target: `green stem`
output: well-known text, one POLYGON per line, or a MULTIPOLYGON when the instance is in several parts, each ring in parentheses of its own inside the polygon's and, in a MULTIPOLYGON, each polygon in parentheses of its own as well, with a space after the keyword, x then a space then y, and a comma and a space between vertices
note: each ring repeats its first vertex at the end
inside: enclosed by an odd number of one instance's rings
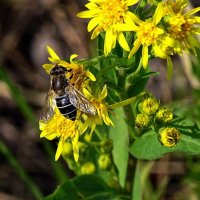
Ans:
MULTIPOLYGON (((129 153, 128 163, 126 177, 126 183, 125 187, 127 191, 133 195, 132 192, 133 190, 131 189, 135 187, 133 181, 136 175, 136 168, 138 160, 135 158, 129 153)), ((132 107, 131 105, 127 105, 123 107, 123 109, 124 113, 126 122, 127 122, 129 134, 129 144, 132 144, 136 139, 137 138, 135 134, 135 122, 134 120, 135 118, 132 107)), ((125 76, 126 81, 123 82, 123 93, 121 93, 121 99, 122 101, 126 99, 127 99, 128 94, 128 90, 130 82, 130 78, 134 78, 137 77, 137 76, 140 71, 142 66, 141 62, 139 62, 139 64, 137 68, 132 74, 127 77, 127 75, 125 75, 125 76)), ((130 45, 133 41, 133 35, 127 34, 127 40, 129 44, 130 45)), ((128 56, 128 54, 125 50, 123 53, 123 57, 127 58, 128 56)))
POLYGON ((36 199, 41 199, 43 195, 39 188, 38 187, 30 178, 26 172, 20 164, 12 154, 5 144, 0 140, 0 150, 3 155, 4 155, 12 167, 12 168, 16 170, 17 173, 24 182, 28 187, 36 199))

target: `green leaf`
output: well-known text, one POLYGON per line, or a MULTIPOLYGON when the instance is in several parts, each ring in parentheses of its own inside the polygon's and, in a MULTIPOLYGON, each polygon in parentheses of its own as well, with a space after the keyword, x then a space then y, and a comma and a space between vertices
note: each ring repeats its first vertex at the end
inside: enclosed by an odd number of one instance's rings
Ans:
POLYGON ((69 181, 67 181, 58 187, 53 194, 52 194, 47 197, 43 198, 43 200, 93 200, 112 199, 114 200, 127 199, 127 196, 120 195, 117 191, 112 188, 111 188, 99 177, 95 175, 83 175, 75 178, 69 181))
POLYGON ((175 116, 173 120, 171 121, 169 125, 178 129, 181 133, 192 137, 193 138, 200 139, 200 130, 197 124, 193 121, 189 119, 185 119, 181 117, 175 116))
POLYGON ((125 183, 126 173, 128 162, 128 151, 129 151, 128 147, 129 139, 127 127, 125 122, 123 119, 124 114, 123 113, 122 108, 114 110, 114 111, 119 118, 112 118, 113 123, 114 121, 115 127, 111 127, 110 130, 111 130, 109 135, 110 137, 113 141, 113 147, 114 145, 113 153, 114 161, 118 170, 119 174, 119 181, 121 186, 124 187, 125 183))
POLYGON ((139 159, 143 159, 150 160, 157 159, 163 157, 166 153, 175 152, 181 152, 186 153, 191 155, 195 155, 200 154, 200 139, 193 138, 190 136, 183 134, 181 134, 181 139, 177 145, 171 148, 166 147, 161 145, 157 138, 158 134, 152 130, 146 133, 141 137, 134 142, 130 147, 130 151, 132 155, 139 159))

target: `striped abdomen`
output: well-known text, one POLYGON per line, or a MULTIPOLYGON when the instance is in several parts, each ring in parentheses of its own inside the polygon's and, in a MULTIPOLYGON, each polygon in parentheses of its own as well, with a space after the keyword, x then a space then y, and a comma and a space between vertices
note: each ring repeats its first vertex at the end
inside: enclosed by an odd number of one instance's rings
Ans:
POLYGON ((63 116, 73 121, 76 119, 77 112, 77 108, 70 103, 69 97, 66 93, 65 95, 56 97, 55 100, 56 100, 56 104, 59 110, 63 116))

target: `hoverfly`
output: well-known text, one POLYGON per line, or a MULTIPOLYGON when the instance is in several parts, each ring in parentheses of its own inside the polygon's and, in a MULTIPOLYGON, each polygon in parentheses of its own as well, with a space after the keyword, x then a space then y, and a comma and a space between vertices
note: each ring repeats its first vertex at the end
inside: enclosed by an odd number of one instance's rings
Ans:
POLYGON ((65 117, 73 121, 77 120, 76 119, 77 113, 77 109, 78 109, 84 113, 91 115, 95 115, 96 114, 96 110, 94 106, 87 100, 83 94, 79 91, 71 84, 70 83, 66 77, 67 69, 63 67, 56 64, 50 71, 51 81, 50 89, 46 97, 40 118, 40 122, 46 123, 53 117, 54 113, 55 107, 57 107, 61 114, 65 117))

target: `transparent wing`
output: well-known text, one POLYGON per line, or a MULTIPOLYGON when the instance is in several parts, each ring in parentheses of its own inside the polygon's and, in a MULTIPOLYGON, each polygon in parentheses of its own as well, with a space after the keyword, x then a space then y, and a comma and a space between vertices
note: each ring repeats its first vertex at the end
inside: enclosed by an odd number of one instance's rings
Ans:
POLYGON ((88 114, 93 115, 97 114, 96 113, 96 110, 94 106, 89 102, 83 94, 70 84, 66 87, 66 92, 69 96, 70 103, 72 104, 81 111, 88 114))
POLYGON ((56 106, 55 101, 55 92, 54 94, 53 90, 49 90, 49 91, 45 99, 44 103, 40 117, 40 121, 43 123, 48 123, 48 122, 53 116, 54 114, 55 104, 56 106))

